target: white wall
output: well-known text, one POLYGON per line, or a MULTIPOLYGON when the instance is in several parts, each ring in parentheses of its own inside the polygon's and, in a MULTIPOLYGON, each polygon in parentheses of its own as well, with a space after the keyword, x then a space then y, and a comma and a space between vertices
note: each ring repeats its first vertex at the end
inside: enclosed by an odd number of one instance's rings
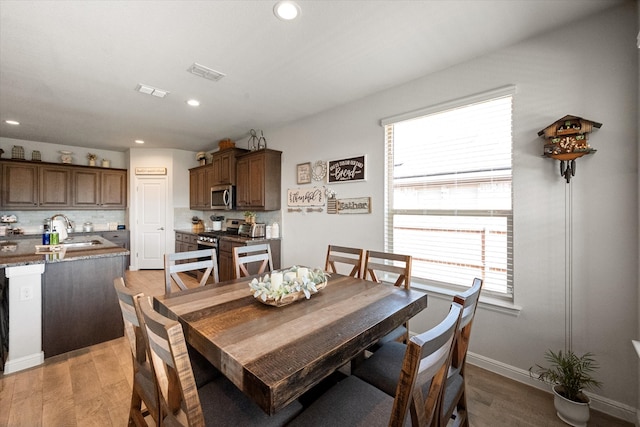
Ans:
MULTIPOLYGON (((460 65, 330 111, 275 129, 265 129, 271 148, 283 149, 283 264, 322 265, 328 243, 383 249, 383 130, 378 121, 383 118, 510 84, 518 85, 514 103, 514 266, 515 303, 523 308, 518 317, 482 308, 478 312, 470 350, 495 368, 521 377, 533 363, 542 363, 545 349, 562 349, 570 343, 575 352, 594 351, 601 366, 596 376, 605 383, 597 393, 606 410, 632 415, 638 400, 637 359, 629 341, 638 336, 638 97, 637 3, 631 2, 593 18, 460 65), (295 187, 295 164, 311 161, 337 159, 360 154, 367 154, 368 180, 362 183, 332 185, 340 198, 372 196, 373 212, 369 215, 298 214, 286 212, 286 189, 295 187), (577 161, 577 174, 568 186, 559 175, 557 161, 541 157, 543 142, 536 132, 567 114, 578 115, 604 124, 591 135, 590 143, 599 152, 577 161)), ((449 301, 431 298, 429 307, 410 327, 418 333, 439 320, 448 309, 449 301)))

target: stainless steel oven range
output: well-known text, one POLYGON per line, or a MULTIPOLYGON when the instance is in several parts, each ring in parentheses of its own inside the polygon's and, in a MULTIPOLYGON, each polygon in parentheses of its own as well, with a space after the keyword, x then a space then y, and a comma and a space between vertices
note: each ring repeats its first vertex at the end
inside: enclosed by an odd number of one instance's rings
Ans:
POLYGON ((214 231, 207 231, 198 233, 197 243, 198 245, 198 249, 208 249, 212 248, 216 249, 216 253, 219 261, 219 238, 223 235, 238 235, 240 226, 244 224, 244 220, 232 219, 226 219, 224 228, 222 230, 214 231))

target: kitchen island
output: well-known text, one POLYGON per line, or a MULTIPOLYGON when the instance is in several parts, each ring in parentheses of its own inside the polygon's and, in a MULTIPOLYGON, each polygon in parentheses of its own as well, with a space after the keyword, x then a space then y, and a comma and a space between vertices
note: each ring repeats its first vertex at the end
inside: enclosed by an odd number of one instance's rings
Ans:
POLYGON ((41 245, 41 239, 30 239, 8 240, 0 242, 0 271, 5 287, 9 313, 8 350, 4 368, 5 374, 41 364, 45 358, 123 336, 123 323, 112 280, 125 274, 125 257, 129 255, 129 251, 97 235, 75 237, 65 244, 52 250, 41 245))

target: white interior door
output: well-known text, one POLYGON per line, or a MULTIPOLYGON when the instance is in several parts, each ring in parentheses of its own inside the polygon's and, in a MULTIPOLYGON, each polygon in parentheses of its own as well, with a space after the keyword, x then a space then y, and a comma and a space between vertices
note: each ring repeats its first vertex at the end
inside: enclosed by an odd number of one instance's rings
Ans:
POLYGON ((167 191, 167 182, 166 177, 139 177, 136 188, 137 194, 137 215, 136 248, 138 265, 138 269, 164 269, 163 257, 165 252, 167 228, 166 221, 167 191))

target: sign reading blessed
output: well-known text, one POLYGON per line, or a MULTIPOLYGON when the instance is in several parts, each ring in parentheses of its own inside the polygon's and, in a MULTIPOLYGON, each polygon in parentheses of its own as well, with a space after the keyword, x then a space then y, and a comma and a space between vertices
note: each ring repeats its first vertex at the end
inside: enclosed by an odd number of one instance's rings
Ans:
POLYGON ((366 155, 345 159, 330 161, 328 163, 328 182, 331 183, 362 181, 366 179, 365 170, 365 161, 366 155))
POLYGON ((325 202, 325 189, 322 187, 315 187, 310 189, 305 188, 289 189, 287 195, 288 206, 302 207, 317 206, 324 206, 325 202))

